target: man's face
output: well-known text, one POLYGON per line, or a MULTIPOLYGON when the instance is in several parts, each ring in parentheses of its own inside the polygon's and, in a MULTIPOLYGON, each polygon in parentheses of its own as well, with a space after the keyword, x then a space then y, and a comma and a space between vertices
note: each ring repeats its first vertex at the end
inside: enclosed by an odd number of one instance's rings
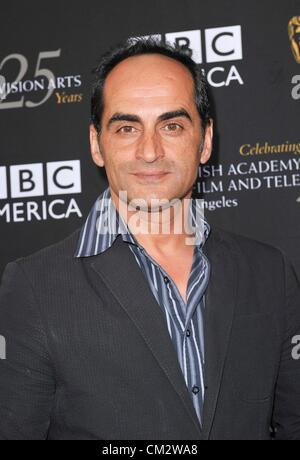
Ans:
POLYGON ((197 175, 199 163, 206 163, 211 153, 212 126, 208 127, 204 138, 201 128, 201 121, 195 104, 193 79, 188 70, 180 63, 172 59, 156 54, 128 58, 116 66, 107 77, 104 87, 104 108, 101 124, 101 132, 100 137, 92 125, 90 129, 91 148, 94 161, 99 166, 105 166, 107 176, 113 197, 117 197, 120 191, 127 191, 128 202, 139 199, 146 200, 149 206, 152 199, 171 199, 190 197, 197 175))

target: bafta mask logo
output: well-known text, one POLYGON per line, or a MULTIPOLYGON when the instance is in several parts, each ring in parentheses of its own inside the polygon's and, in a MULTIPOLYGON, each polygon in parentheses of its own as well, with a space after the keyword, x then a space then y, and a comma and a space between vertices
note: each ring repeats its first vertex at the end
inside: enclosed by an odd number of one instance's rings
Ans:
POLYGON ((300 16, 295 16, 289 21, 288 26, 288 31, 290 42, 291 40, 291 45, 292 51, 296 61, 300 64, 300 16))

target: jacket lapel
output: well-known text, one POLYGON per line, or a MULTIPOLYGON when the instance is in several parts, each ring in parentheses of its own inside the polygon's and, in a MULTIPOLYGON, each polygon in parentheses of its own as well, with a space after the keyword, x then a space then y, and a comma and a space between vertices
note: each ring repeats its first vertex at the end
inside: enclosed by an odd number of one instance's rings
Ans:
POLYGON ((225 242, 216 230, 212 230, 212 233, 204 245, 203 250, 211 265, 211 273, 206 295, 205 322, 205 380, 207 387, 204 404, 204 420, 203 435, 205 439, 209 438, 215 414, 225 360, 228 348, 237 294, 237 265, 232 246, 225 242))
MULTIPOLYGON (((108 250, 97 256, 85 259, 84 262, 98 275, 99 275, 111 293, 132 320, 163 371, 166 375, 179 397, 194 425, 196 438, 201 439, 201 428, 189 394, 184 379, 171 339, 169 335, 163 314, 159 305, 153 295, 142 272, 138 266, 130 249, 126 242, 125 244, 119 236, 108 250)), ((99 286, 94 285, 95 290, 99 289, 99 286)))

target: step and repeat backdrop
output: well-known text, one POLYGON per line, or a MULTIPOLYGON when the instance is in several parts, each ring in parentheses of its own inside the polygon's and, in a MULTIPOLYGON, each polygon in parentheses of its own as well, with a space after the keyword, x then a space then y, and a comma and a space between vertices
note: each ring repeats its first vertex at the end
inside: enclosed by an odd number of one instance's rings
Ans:
POLYGON ((44 3, 29 1, 18 4, 6 1, 1 7, 0 50, 0 277, 7 263, 60 240, 82 225, 92 204, 107 185, 105 174, 92 163, 88 142, 91 72, 103 52, 127 37, 152 35, 183 47, 203 70, 207 77, 213 99, 215 126, 214 152, 210 163, 200 169, 196 192, 205 199, 205 215, 210 224, 275 245, 287 253, 300 276, 300 0, 271 1, 229 0, 206 2, 200 0, 102 1, 55 1, 44 3))

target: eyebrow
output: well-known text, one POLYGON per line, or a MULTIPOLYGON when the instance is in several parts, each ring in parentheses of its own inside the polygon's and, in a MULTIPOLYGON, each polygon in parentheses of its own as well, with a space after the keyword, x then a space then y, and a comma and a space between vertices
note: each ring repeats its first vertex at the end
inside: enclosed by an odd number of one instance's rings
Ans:
POLYGON ((159 121, 165 121, 174 118, 180 117, 184 117, 188 119, 188 120, 192 122, 192 119, 188 112, 184 109, 179 109, 177 110, 171 111, 161 114, 158 118, 159 121))
MULTIPOLYGON (((108 122, 107 127, 110 127, 114 122, 123 121, 136 122, 140 122, 141 124, 141 118, 137 115, 118 112, 117 112, 110 118, 108 122)), ((166 112, 162 114, 158 117, 158 121, 164 121, 175 118, 179 117, 183 117, 187 118, 192 123, 192 119, 188 112, 184 109, 177 109, 177 110, 166 112)))

